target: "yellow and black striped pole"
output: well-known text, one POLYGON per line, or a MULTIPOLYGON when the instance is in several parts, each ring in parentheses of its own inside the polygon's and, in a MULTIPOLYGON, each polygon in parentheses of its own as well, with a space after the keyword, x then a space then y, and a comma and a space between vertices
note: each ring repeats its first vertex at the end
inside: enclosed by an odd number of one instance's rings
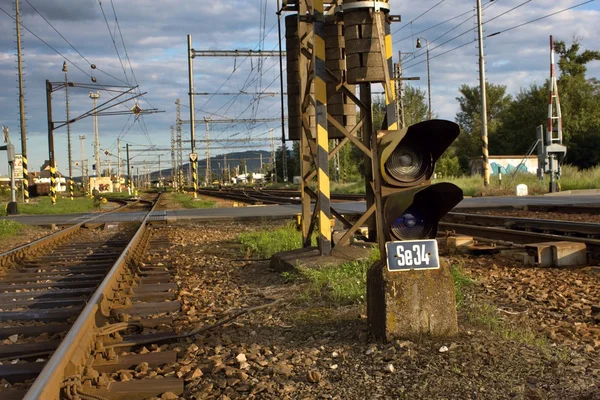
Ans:
POLYGON ((386 81, 383 86, 384 86, 386 102, 386 110, 387 130, 398 130, 396 94, 394 85, 392 83, 391 77, 393 77, 393 51, 391 29, 390 23, 387 22, 384 11, 378 10, 375 17, 377 23, 379 32, 382 32, 381 25, 383 24, 384 39, 382 52, 385 58, 384 68, 388 69, 384 73, 386 81))
POLYGON ((25 155, 22 156, 23 168, 23 191, 25 204, 29 202, 29 196, 30 198, 28 187, 28 174, 27 163, 27 159, 25 155))
POLYGON ((70 176, 69 180, 69 184, 70 198, 72 201, 74 198, 74 192, 73 181, 70 176))
POLYGON ((313 48, 315 82, 316 106, 317 153, 318 187, 319 223, 320 232, 319 245, 319 250, 321 255, 330 255, 332 246, 331 239, 330 181, 329 176, 328 145, 327 112, 326 67, 326 56, 324 36, 324 13, 323 0, 314 0, 314 20, 313 27, 314 37, 313 48))
POLYGON ((193 189, 193 198, 197 198, 198 179, 197 170, 197 160, 198 159, 194 158, 191 163, 192 167, 192 171, 193 189))
POLYGON ((51 201, 53 205, 56 203, 56 169, 55 167, 51 165, 50 168, 50 181, 51 179, 50 187, 50 191, 51 201))

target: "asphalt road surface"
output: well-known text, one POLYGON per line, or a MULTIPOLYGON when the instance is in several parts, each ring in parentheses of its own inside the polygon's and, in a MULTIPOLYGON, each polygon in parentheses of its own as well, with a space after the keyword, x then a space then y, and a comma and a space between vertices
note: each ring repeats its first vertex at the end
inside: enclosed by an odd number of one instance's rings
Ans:
MULTIPOLYGON (((300 212, 300 205, 266 205, 264 206, 255 206, 228 208, 196 209, 173 210, 167 211, 156 211, 150 219, 157 221, 210 220, 233 218, 248 218, 265 219, 293 217, 300 212)), ((600 194, 565 194, 549 196, 511 196, 489 197, 465 198, 455 209, 481 207, 508 206, 539 205, 582 205, 586 204, 600 206, 600 194)), ((8 219, 28 225, 75 224, 83 221, 97 214, 83 214, 52 215, 7 216, 0 219, 8 219)), ((110 215, 98 217, 94 222, 116 222, 139 221, 143 216, 144 212, 134 212, 132 213, 117 213, 110 215)), ((343 203, 333 203, 333 208, 340 213, 363 213, 366 209, 365 202, 345 202, 343 203)))

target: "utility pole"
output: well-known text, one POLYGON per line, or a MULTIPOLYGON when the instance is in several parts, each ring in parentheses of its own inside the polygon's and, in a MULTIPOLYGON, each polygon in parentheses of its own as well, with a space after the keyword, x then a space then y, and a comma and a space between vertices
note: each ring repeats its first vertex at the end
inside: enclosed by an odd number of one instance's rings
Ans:
POLYGON ((47 111, 48 135, 49 164, 50 172, 50 190, 51 202, 53 206, 56 202, 56 167, 54 145, 54 124, 52 120, 52 83, 48 80, 46 80, 46 89, 47 111))
MULTIPOLYGON (((193 58, 192 39, 191 35, 187 35, 188 47, 188 58, 189 80, 190 115, 191 146, 191 154, 195 154, 195 115, 194 96, 193 73, 193 58)), ((190 155, 190 160, 192 168, 192 173, 194 197, 195 199, 197 196, 198 181, 197 170, 197 157, 192 158, 190 155)), ((207 144, 207 152, 208 150, 208 142, 207 144)))
POLYGON ((183 192, 184 188, 183 162, 182 134, 182 123, 180 109, 180 100, 178 98, 175 102, 176 106, 176 130, 177 152, 177 173, 178 187, 179 191, 183 192))
POLYGON ((121 164, 120 147, 120 140, 118 137, 117 142, 117 174, 118 188, 118 192, 121 192, 121 171, 120 173, 121 168, 121 164))
POLYGON ((484 185, 489 186, 490 173, 488 143, 487 120, 486 89, 485 68, 484 51, 483 40, 482 17, 481 0, 476 0, 477 4, 478 39, 479 53, 480 93, 481 91, 481 117, 482 131, 481 135, 482 139, 483 166, 484 172, 484 185))
POLYGON ((129 195, 133 194, 132 193, 132 186, 130 161, 129 148, 129 143, 127 143, 126 146, 127 169, 127 186, 129 195))
MULTIPOLYGON (((89 92, 89 96, 93 101, 93 108, 94 110, 93 114, 94 122, 94 155, 96 170, 95 174, 96 178, 101 177, 101 164, 99 148, 98 124, 96 106, 97 108, 97 99, 100 98, 100 92, 89 92)), ((97 188, 97 178, 95 185, 95 188, 97 188)))
POLYGON ((69 175, 68 182, 70 195, 70 199, 73 200, 73 182, 72 178, 73 174, 72 167, 72 150, 71 143, 70 120, 69 100, 68 95, 68 70, 66 62, 64 60, 62 70, 65 74, 65 88, 66 108, 67 130, 68 152, 69 175))
POLYGON ((210 148, 210 144, 209 123, 210 119, 204 117, 206 129, 206 161, 205 182, 205 186, 209 185, 211 181, 211 171, 210 148))
POLYGON ((27 148, 25 108, 22 61, 22 58, 20 21, 19 0, 15 0, 16 19, 17 47, 18 69, 19 95, 20 123, 21 139, 21 148, 23 167, 23 194, 25 203, 29 203, 28 177, 27 160, 27 148))
POLYGON ((158 170, 158 175, 159 185, 158 183, 159 188, 161 187, 162 183, 162 178, 161 161, 161 154, 159 154, 158 157, 158 166, 159 172, 158 170))
MULTIPOLYGON (((281 33, 281 13, 280 0, 277 0, 278 41, 279 51, 280 84, 280 88, 281 118, 282 140, 282 163, 283 181, 286 182, 288 181, 287 170, 287 155, 285 135, 285 126, 284 107, 284 103, 283 92, 284 94, 283 79, 282 42, 281 33)), ((276 177, 276 170, 274 166, 275 174, 276 177)))
POLYGON ((87 136, 83 135, 79 135, 80 142, 81 160, 81 176, 82 188, 85 193, 85 189, 87 185, 85 178, 84 161, 85 158, 84 153, 84 142, 87 136))
POLYGON ((271 181, 273 182, 277 182, 276 163, 276 155, 274 137, 273 133, 273 129, 270 129, 271 149, 271 181))
POLYGON ((176 168, 175 151, 174 125, 170 125, 171 143, 171 180, 174 190, 176 187, 175 172, 176 168))

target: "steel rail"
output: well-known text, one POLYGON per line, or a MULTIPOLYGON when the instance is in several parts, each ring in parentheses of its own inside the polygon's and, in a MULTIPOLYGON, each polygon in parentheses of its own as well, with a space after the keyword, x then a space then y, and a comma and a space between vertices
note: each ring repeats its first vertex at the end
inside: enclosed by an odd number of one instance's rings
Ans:
POLYGON ((135 249, 145 232, 149 218, 160 201, 160 193, 151 210, 147 213, 133 237, 109 271, 57 349, 47 363, 24 397, 25 400, 59 400, 64 380, 71 376, 81 374, 94 346, 94 341, 96 333, 96 319, 98 311, 105 313, 102 302, 113 297, 111 293, 119 287, 119 280, 127 263, 128 257, 135 249))
POLYGON ((533 231, 545 233, 566 234, 581 236, 600 236, 600 224, 594 223, 544 219, 537 219, 506 216, 491 215, 450 212, 444 217, 443 221, 447 222, 474 225, 503 227, 516 230, 522 230, 533 231))
POLYGON ((36 251, 46 247, 62 239, 67 238, 75 233, 85 224, 92 222, 97 219, 104 216, 121 211, 127 207, 131 207, 140 202, 140 200, 136 200, 135 202, 126 204, 106 213, 101 213, 81 222, 49 235, 45 236, 34 241, 17 247, 2 253, 0 253, 0 267, 4 267, 21 259, 36 251))
POLYGON ((438 226, 439 230, 489 239, 508 241, 521 244, 536 243, 548 241, 565 241, 586 243, 587 251, 595 255, 600 255, 600 240, 587 238, 545 233, 525 231, 495 227, 489 227, 445 222, 441 221, 438 226))

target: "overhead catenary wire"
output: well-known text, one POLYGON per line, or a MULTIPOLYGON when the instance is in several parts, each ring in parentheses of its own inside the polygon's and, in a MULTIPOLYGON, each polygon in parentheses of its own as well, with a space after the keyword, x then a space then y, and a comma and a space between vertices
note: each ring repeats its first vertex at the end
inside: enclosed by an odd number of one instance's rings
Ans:
MULTIPOLYGON (((562 9, 558 11, 530 20, 529 21, 512 26, 485 36, 485 39, 493 37, 498 35, 518 28, 553 16, 590 3, 596 0, 589 0, 570 7, 562 9)), ((478 40, 474 39, 456 47, 438 54, 430 56, 430 60, 444 55, 454 51, 471 44, 478 40)), ((409 69, 427 61, 425 60, 403 66, 403 70, 409 69)))
POLYGON ((440 1, 419 15, 409 22, 408 24, 404 25, 392 33, 393 34, 394 34, 400 31, 406 27, 406 26, 410 25, 414 22, 434 9, 445 1, 446 0, 440 0, 440 1))
MULTIPOLYGON (((78 55, 85 61, 90 65, 94 64, 88 60, 65 36, 42 14, 27 0, 25 0, 28 5, 52 28, 78 55)), ((97 70, 118 81, 122 83, 126 83, 126 82, 108 73, 97 67, 96 66, 96 70, 97 70)), ((75 64, 70 61, 71 64, 75 66, 75 64)))

